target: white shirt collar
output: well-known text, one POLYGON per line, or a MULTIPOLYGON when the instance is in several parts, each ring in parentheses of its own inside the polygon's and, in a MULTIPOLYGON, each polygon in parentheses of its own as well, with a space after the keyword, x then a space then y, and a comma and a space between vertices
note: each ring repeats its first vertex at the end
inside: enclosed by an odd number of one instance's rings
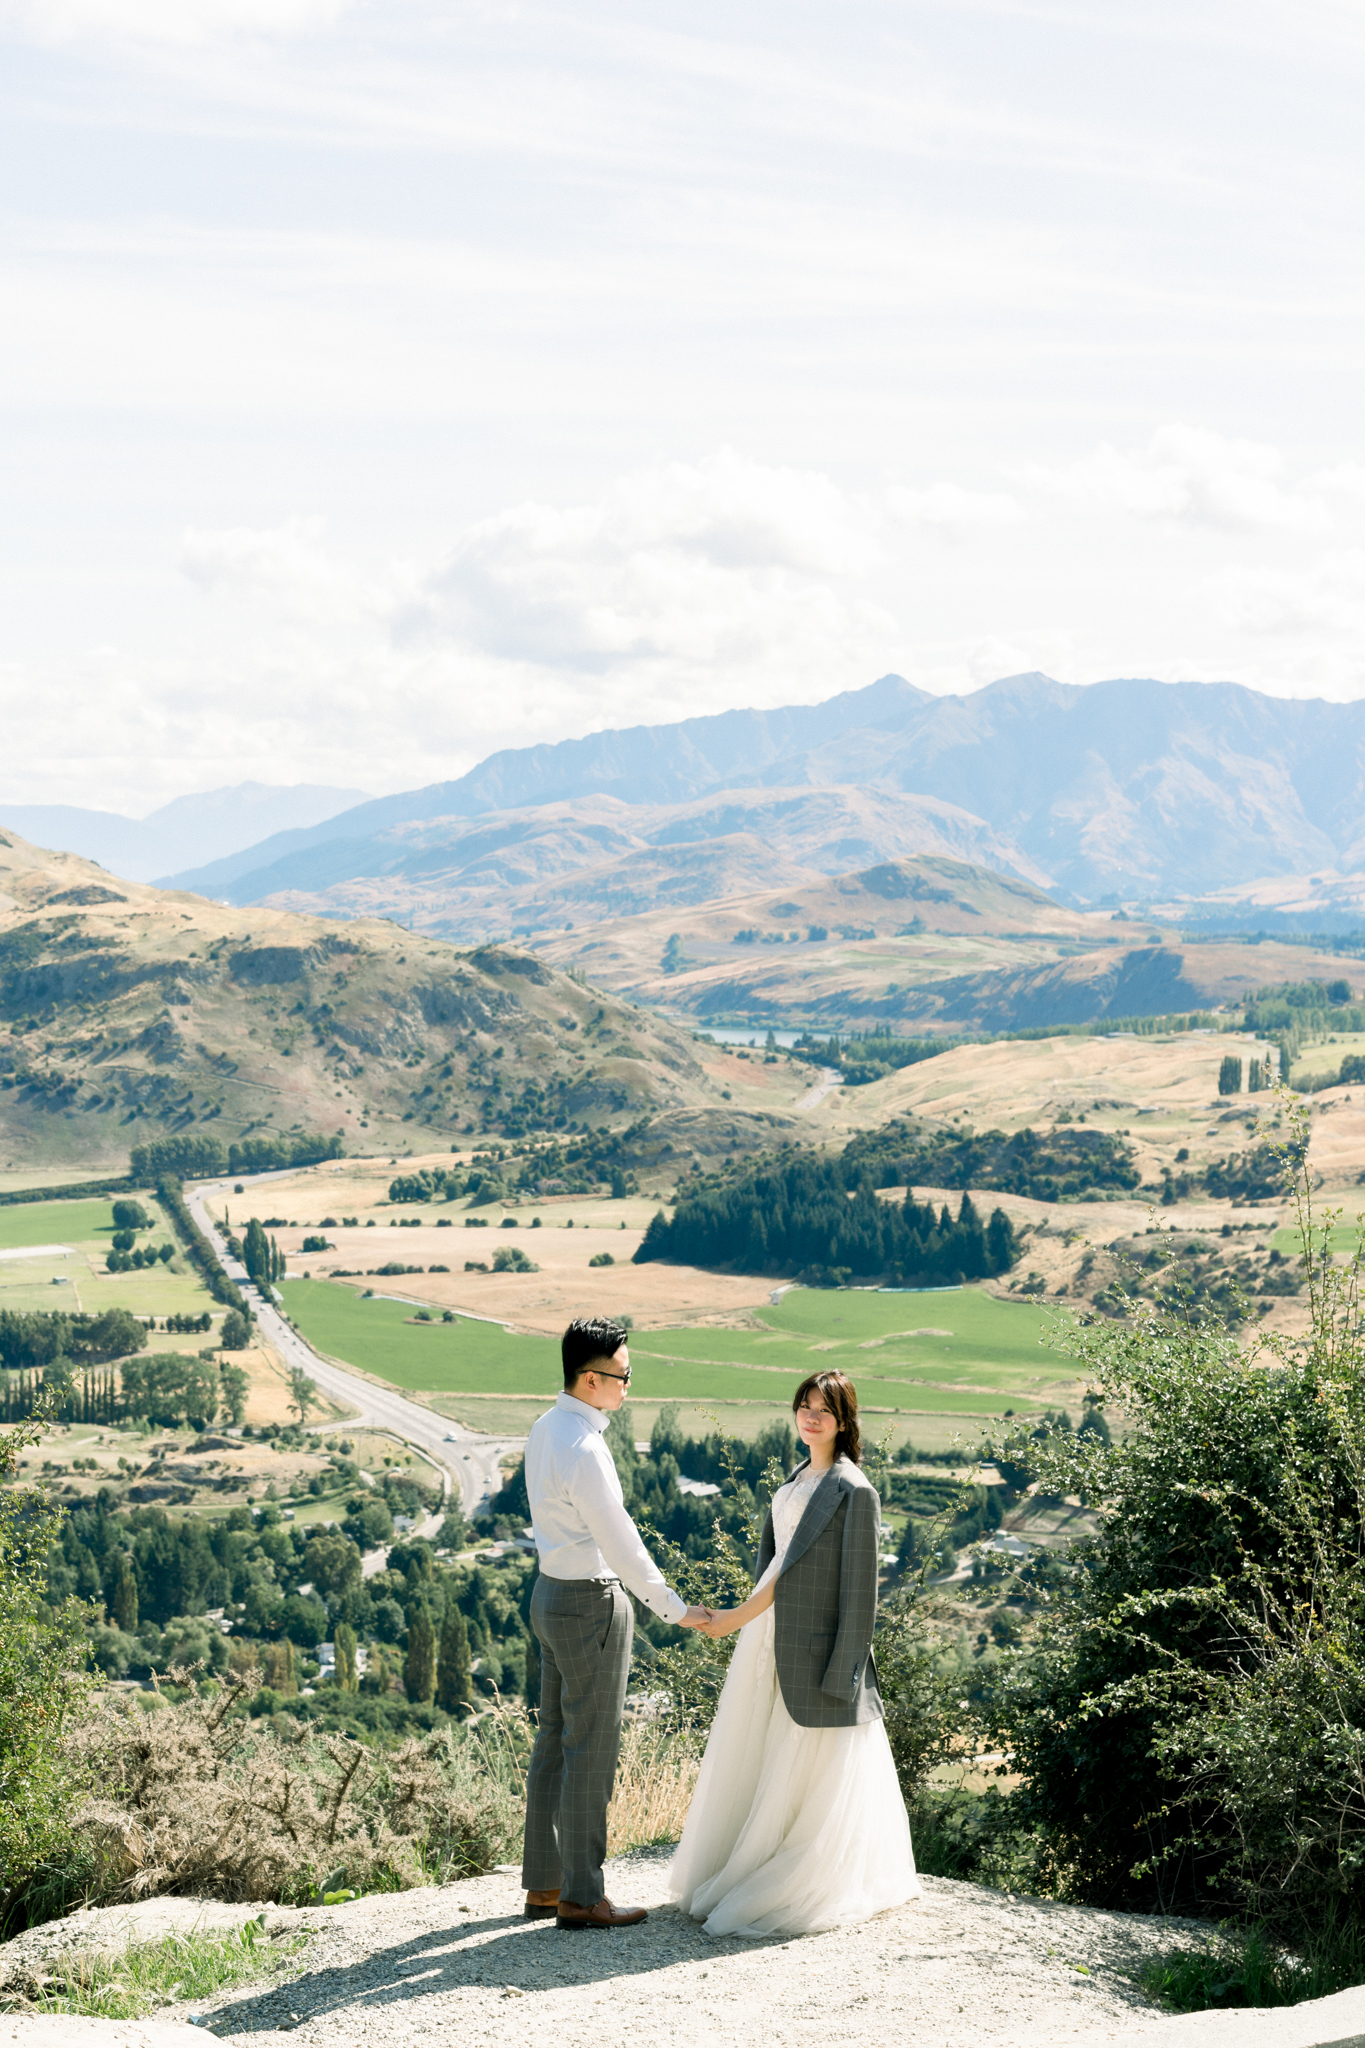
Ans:
POLYGON ((584 1402, 563 1390, 557 1396, 556 1407, 586 1420, 597 1432, 604 1432, 610 1421, 609 1413, 584 1402))

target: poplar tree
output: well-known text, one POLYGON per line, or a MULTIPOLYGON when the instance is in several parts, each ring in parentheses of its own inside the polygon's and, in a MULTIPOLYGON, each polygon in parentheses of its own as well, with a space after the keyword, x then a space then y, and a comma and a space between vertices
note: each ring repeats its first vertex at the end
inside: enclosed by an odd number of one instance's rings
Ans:
POLYGON ((452 1716, 460 1715, 472 1702, 471 1656, 468 1629, 465 1617, 452 1598, 447 1606, 441 1633, 435 1697, 437 1706, 452 1716))
POLYGON ((337 1624, 334 1632, 335 1674, 337 1687, 343 1692, 353 1694, 358 1692, 357 1654, 357 1639, 354 1629, 347 1623, 343 1621, 337 1624))
POLYGON ((113 1592, 113 1609, 117 1627, 126 1633, 134 1633, 138 1628, 139 1614, 137 1582, 126 1552, 120 1551, 113 1592))
POLYGON ((405 1692, 410 1703, 430 1704, 435 1696, 437 1643, 435 1628, 429 1613, 423 1609, 415 1615, 408 1628, 408 1645, 403 1672, 405 1692))

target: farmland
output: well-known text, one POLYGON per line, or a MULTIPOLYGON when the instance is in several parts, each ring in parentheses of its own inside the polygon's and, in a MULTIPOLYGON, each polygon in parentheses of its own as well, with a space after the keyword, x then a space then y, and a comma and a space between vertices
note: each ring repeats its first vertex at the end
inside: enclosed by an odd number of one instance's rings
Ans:
MULTIPOLYGON (((919 1294, 792 1289, 779 1304, 757 1311, 743 1328, 680 1326, 633 1332, 631 1402, 645 1422, 665 1403, 723 1408, 725 1425, 743 1436, 785 1407, 803 1375, 826 1366, 849 1371, 867 1408, 897 1418, 896 1435, 933 1446, 970 1432, 1007 1406, 1023 1413, 1078 1396, 1074 1361, 1044 1346, 1051 1318, 1034 1304, 1005 1302, 970 1287, 919 1294)), ((513 1426, 508 1411, 516 1403, 523 1428, 553 1399, 559 1384, 557 1346, 547 1337, 519 1335, 499 1325, 457 1315, 452 1323, 417 1321, 415 1302, 377 1296, 369 1300, 333 1283, 290 1281, 284 1287, 286 1310, 316 1347, 477 1426, 486 1403, 498 1406, 498 1427, 513 1426)))

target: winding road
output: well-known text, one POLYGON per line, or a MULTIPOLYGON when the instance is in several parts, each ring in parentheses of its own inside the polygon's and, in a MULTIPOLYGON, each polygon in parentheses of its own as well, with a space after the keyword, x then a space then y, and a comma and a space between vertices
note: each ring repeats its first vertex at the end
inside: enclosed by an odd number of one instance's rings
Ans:
POLYGON ((189 1209, 228 1273, 249 1301, 264 1338, 290 1368, 300 1368, 331 1396, 359 1411, 357 1420, 390 1433, 426 1455, 446 1477, 447 1491, 456 1490, 467 1518, 501 1486, 500 1457, 524 1447, 525 1436, 492 1436, 476 1433, 404 1397, 401 1393, 361 1377, 341 1362, 320 1355, 250 1281, 242 1264, 230 1253, 221 1230, 208 1211, 207 1198, 229 1191, 229 1183, 209 1182, 185 1187, 189 1209))
POLYGON ((807 1094, 792 1105, 792 1113, 816 1109, 836 1088, 842 1085, 842 1074, 838 1068, 825 1067, 820 1069, 820 1078, 807 1094))

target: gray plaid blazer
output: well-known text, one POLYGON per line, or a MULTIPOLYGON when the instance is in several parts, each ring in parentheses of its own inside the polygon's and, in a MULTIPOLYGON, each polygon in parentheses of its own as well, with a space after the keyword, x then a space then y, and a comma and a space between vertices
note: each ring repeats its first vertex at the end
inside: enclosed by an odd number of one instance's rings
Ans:
MULTIPOLYGON (((776 1669, 784 1703, 793 1721, 804 1727, 850 1726, 884 1718, 872 1648, 876 1613, 880 1510, 877 1492, 856 1464, 840 1455, 827 1475, 815 1487, 784 1559, 774 1595, 776 1669)), ((770 1508, 760 1544, 755 1578, 760 1577, 776 1553, 775 1532, 770 1508)))

